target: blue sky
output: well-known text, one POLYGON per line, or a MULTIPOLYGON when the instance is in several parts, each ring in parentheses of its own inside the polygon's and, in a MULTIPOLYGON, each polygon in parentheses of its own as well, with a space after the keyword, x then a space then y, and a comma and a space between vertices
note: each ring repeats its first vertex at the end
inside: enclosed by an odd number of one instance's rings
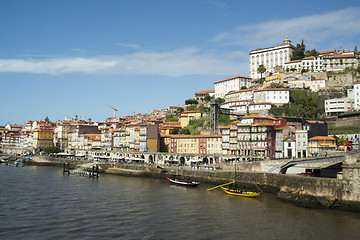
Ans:
POLYGON ((307 49, 326 50, 342 47, 347 50, 353 50, 355 46, 360 47, 360 1, 354 1, 275 1, 201 0, 54 0, 1 0, 0 5, 0 100, 1 104, 0 125, 11 124, 23 124, 30 120, 44 120, 47 115, 51 121, 61 120, 68 116, 80 115, 90 117, 95 121, 102 121, 114 114, 106 104, 119 108, 118 116, 128 115, 134 112, 148 113, 153 109, 161 109, 173 105, 182 105, 185 100, 193 97, 195 92, 214 88, 213 82, 239 74, 249 76, 249 51, 262 47, 270 47, 281 43, 288 36, 294 45, 304 39, 307 49))

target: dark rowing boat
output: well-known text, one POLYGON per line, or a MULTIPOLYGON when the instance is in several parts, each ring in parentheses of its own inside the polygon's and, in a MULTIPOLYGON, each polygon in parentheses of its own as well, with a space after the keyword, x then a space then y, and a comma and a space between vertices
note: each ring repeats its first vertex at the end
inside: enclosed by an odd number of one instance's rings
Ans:
POLYGON ((189 179, 177 177, 166 177, 166 179, 170 181, 172 183, 185 186, 197 186, 201 183, 200 182, 192 180, 193 179, 189 179))

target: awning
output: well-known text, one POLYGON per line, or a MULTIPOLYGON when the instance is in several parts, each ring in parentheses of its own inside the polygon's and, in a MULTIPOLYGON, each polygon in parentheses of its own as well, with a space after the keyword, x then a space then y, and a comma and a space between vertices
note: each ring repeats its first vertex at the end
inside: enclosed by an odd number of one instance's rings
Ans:
POLYGON ((202 160, 199 160, 191 159, 190 162, 202 162, 202 160))

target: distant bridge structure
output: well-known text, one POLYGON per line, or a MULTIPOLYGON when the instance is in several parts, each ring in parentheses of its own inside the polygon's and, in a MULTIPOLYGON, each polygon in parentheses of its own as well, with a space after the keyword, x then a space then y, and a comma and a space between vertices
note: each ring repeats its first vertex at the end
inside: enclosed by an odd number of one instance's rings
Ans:
POLYGON ((301 164, 306 164, 325 163, 335 163, 344 162, 345 160, 345 156, 341 155, 343 156, 335 156, 327 157, 315 158, 299 160, 290 161, 282 165, 278 165, 274 166, 268 170, 269 173, 273 173, 275 170, 279 170, 279 173, 286 174, 287 170, 291 167, 301 164))

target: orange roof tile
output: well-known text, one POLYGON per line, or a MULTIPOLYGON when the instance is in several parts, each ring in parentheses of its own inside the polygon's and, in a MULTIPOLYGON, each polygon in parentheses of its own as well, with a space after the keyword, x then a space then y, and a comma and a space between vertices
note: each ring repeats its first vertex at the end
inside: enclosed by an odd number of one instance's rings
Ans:
POLYGON ((261 89, 255 90, 255 92, 266 91, 286 91, 284 90, 289 91, 289 89, 281 88, 268 88, 266 89, 261 89))
POLYGON ((204 94, 213 93, 216 91, 214 90, 205 90, 195 93, 195 95, 200 95, 204 94))
POLYGON ((322 51, 318 53, 320 54, 326 54, 333 53, 336 51, 334 50, 325 50, 327 51, 322 51))
POLYGON ((285 63, 287 64, 290 63, 301 62, 301 60, 295 60, 291 61, 285 63))
POLYGON ((240 90, 227 93, 226 95, 229 95, 237 93, 250 91, 254 91, 257 89, 255 88, 251 88, 249 89, 244 89, 240 90))
POLYGON ((344 54, 338 55, 334 55, 334 58, 353 58, 356 56, 352 53, 350 54, 344 54))
POLYGON ((301 60, 311 60, 315 58, 315 56, 308 56, 310 57, 306 57, 301 60))
POLYGON ((263 119, 266 117, 263 117, 257 114, 253 114, 243 117, 243 119, 254 118, 258 118, 263 119))
POLYGON ((250 125, 252 126, 274 126, 277 124, 273 123, 259 123, 255 124, 250 125))
POLYGON ((170 135, 171 138, 213 138, 220 137, 223 135, 170 135))
POLYGON ((311 123, 315 123, 324 124, 324 121, 319 121, 311 120, 307 120, 307 122, 311 123))
POLYGON ((214 83, 214 84, 229 80, 237 78, 243 78, 252 79, 250 78, 242 75, 239 75, 231 77, 224 79, 223 79, 214 83))
POLYGON ((315 137, 308 139, 310 140, 321 141, 328 140, 335 141, 336 139, 334 137, 330 136, 315 136, 315 137))

